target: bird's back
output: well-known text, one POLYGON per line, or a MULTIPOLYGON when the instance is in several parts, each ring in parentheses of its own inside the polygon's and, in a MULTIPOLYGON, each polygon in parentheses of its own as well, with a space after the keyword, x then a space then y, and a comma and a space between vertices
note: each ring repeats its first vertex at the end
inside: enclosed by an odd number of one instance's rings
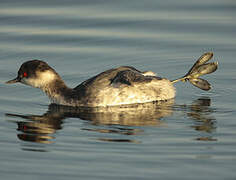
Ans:
POLYGON ((121 66, 121 67, 108 70, 101 73, 85 81, 78 86, 74 88, 74 92, 78 98, 78 105, 85 106, 112 106, 126 104, 142 103, 154 101, 163 100, 174 98, 175 94, 175 90, 172 84, 169 80, 154 76, 146 75, 145 76, 145 72, 142 72, 132 67, 128 66, 121 66))

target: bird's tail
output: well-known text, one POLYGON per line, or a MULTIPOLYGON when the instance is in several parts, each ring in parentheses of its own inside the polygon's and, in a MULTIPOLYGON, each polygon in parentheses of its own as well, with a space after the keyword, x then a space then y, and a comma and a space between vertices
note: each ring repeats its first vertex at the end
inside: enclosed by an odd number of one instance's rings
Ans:
POLYGON ((206 80, 199 78, 199 77, 203 75, 212 73, 217 70, 218 66, 218 62, 205 63, 207 62, 213 57, 213 53, 212 52, 208 52, 204 54, 199 58, 188 72, 187 74, 182 77, 178 79, 170 81, 173 83, 175 83, 179 81, 185 82, 188 81, 195 86, 203 90, 207 91, 211 89, 211 87, 210 83, 206 80))

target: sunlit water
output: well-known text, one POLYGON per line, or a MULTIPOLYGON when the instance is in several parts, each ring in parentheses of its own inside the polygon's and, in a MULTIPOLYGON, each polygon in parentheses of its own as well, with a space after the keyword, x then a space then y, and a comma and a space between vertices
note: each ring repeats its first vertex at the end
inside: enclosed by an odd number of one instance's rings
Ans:
POLYGON ((13 1, 0 2, 0 118, 1 122, 0 131, 0 173, 2 179, 136 179, 236 179, 236 161, 236 102, 235 92, 236 86, 235 70, 236 64, 236 2, 232 0, 164 1, 155 0, 143 1, 94 1, 13 1), (219 61, 219 70, 205 78, 214 86, 210 92, 204 92, 188 84, 180 83, 176 84, 177 96, 175 101, 128 108, 110 109, 105 113, 98 109, 94 112, 87 109, 76 109, 51 105, 47 97, 41 91, 22 85, 5 85, 4 82, 15 77, 18 69, 22 62, 31 59, 41 59, 46 61, 57 70, 69 86, 73 87, 90 77, 109 68, 125 65, 131 65, 141 70, 151 70, 164 77, 174 79, 185 74, 197 58, 206 51, 213 51, 215 60, 219 61))

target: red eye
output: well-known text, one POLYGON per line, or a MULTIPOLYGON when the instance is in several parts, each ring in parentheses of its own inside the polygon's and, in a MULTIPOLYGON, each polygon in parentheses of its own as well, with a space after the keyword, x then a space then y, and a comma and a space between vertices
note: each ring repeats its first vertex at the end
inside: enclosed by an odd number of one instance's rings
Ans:
POLYGON ((23 77, 27 77, 28 75, 25 71, 23 74, 23 77))

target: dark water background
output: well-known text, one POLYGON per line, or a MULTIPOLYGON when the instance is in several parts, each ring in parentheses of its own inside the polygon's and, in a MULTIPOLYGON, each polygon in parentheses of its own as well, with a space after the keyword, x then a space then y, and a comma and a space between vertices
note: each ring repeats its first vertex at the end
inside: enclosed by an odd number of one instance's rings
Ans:
POLYGON ((14 0, 0 2, 0 141, 0 174, 2 179, 95 179, 229 179, 236 179, 236 98, 235 94, 236 86, 236 19, 236 0, 203 0, 193 1, 183 0, 177 1, 145 0, 115 1, 101 0, 77 1, 73 0, 63 1, 21 1, 14 0), (100 113, 91 114, 84 110, 78 113, 72 110, 51 106, 48 99, 41 91, 22 85, 5 85, 4 82, 16 76, 17 71, 22 62, 31 59, 41 59, 46 61, 56 69, 69 86, 75 86, 84 80, 106 69, 122 65, 131 65, 142 70, 152 70, 161 76, 173 79, 183 75, 200 55, 207 51, 213 51, 215 60, 219 61, 219 68, 217 72, 206 77, 213 84, 213 89, 208 92, 204 92, 188 84, 181 83, 176 84, 177 94, 175 101, 166 106, 150 110, 140 109, 136 110, 132 109, 128 112, 100 113))

